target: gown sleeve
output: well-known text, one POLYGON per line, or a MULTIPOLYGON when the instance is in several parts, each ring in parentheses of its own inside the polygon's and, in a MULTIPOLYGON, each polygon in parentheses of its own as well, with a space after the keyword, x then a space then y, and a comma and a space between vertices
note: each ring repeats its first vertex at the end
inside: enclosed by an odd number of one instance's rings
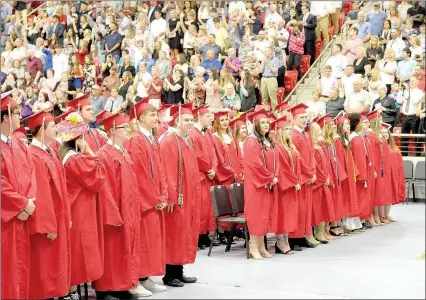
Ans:
POLYGON ((279 173, 277 173, 281 175, 278 182, 279 189, 283 191, 295 186, 299 184, 299 180, 296 174, 293 170, 296 166, 291 164, 291 159, 295 160, 299 158, 297 157, 291 158, 282 146, 278 144, 276 147, 276 151, 278 152, 279 166, 279 173))
POLYGON ((271 183, 273 180, 275 175, 265 167, 264 163, 262 160, 262 155, 260 146, 258 141, 254 138, 248 138, 244 141, 244 152, 246 157, 245 162, 245 168, 253 174, 253 183, 256 188, 260 188, 271 183))
POLYGON ((358 171, 357 178, 357 180, 364 181, 368 180, 367 179, 367 163, 365 149, 362 138, 358 137, 354 137, 350 142, 350 146, 351 144, 353 158, 358 171))
POLYGON ((178 155, 176 147, 174 138, 172 138, 172 135, 168 135, 165 139, 163 139, 160 145, 160 151, 163 163, 163 167, 165 171, 165 175, 167 184, 168 198, 169 202, 176 204, 178 203, 178 155))
POLYGON ((227 151, 226 146, 223 145, 219 138, 215 137, 213 137, 213 141, 218 163, 218 169, 217 176, 219 181, 222 182, 228 179, 236 174, 233 168, 226 162, 228 159, 224 157, 223 153, 227 151))

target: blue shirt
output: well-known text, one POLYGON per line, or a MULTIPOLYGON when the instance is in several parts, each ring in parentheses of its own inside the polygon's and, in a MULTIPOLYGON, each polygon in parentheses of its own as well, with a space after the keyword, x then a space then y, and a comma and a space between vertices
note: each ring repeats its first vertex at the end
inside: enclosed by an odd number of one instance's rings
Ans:
MULTIPOLYGON (((106 44, 108 47, 108 49, 112 49, 116 44, 120 44, 122 40, 122 36, 117 32, 115 32, 107 35, 105 39, 106 43, 106 44)), ((114 56, 115 55, 120 55, 121 51, 120 47, 117 48, 117 49, 110 53, 114 56)))
POLYGON ((207 60, 203 60, 202 66, 206 69, 209 70, 215 69, 219 71, 220 70, 222 69, 222 65, 217 59, 213 59, 212 61, 207 60))
POLYGON ((368 22, 365 22, 356 24, 357 29, 359 30, 358 35, 357 37, 362 40, 369 34, 371 34, 371 24, 368 22))
POLYGON ((397 67, 397 74, 399 74, 399 76, 405 78, 409 76, 410 74, 414 72, 415 67, 417 64, 417 63, 413 58, 412 60, 411 58, 406 61, 407 60, 402 60, 398 62, 397 67))
POLYGON ((52 56, 51 52, 47 49, 46 48, 42 50, 45 55, 45 61, 44 68, 44 72, 47 72, 47 70, 52 69, 53 69, 53 63, 52 56))
POLYGON ((147 65, 147 71, 150 75, 151 74, 152 68, 155 64, 155 62, 152 58, 148 57, 147 59, 143 59, 142 57, 141 61, 140 59, 136 67, 136 72, 139 72, 139 66, 141 62, 145 62, 147 65))
POLYGON ((384 22, 387 18, 387 14, 385 12, 381 11, 377 13, 373 11, 367 14, 367 20, 371 25, 371 34, 374 35, 378 36, 383 30, 384 26, 384 22))
POLYGON ((280 67, 280 63, 277 57, 274 56, 269 62, 268 65, 265 65, 264 70, 264 71, 262 74, 263 77, 277 77, 278 75, 278 68, 280 67), (273 73, 270 68, 271 67, 277 68, 277 72, 273 73))
POLYGON ((221 51, 221 49, 219 45, 215 44, 213 45, 208 44, 201 46, 199 49, 203 56, 203 60, 206 60, 207 58, 207 52, 212 49, 215 53, 215 55, 216 59, 221 51))

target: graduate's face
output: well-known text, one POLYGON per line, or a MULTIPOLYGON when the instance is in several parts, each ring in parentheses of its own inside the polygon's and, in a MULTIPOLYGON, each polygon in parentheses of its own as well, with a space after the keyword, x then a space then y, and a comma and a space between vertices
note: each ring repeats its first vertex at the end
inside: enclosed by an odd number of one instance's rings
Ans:
POLYGON ((343 124, 343 129, 344 133, 345 133, 349 134, 350 132, 350 124, 348 120, 345 120, 343 124))
POLYGON ((331 127, 333 134, 336 134, 337 132, 337 127, 335 123, 333 123, 335 122, 331 123, 331 127))
POLYGON ((54 121, 50 121, 52 122, 47 123, 46 127, 44 131, 44 143, 47 144, 53 141, 56 137, 56 127, 54 121))
POLYGON ((129 127, 127 123, 123 124, 122 124, 115 127, 115 129, 111 129, 111 130, 113 134, 114 142, 119 145, 128 138, 129 132, 129 127))
POLYGON ((367 120, 363 120, 365 121, 361 121, 362 130, 366 131, 367 130, 370 128, 370 122, 367 120))
POLYGON ((296 126, 303 129, 306 127, 308 119, 308 115, 307 113, 303 113, 298 115, 297 115, 294 120, 296 126))
POLYGON ((147 128, 147 129, 151 130, 157 127, 159 120, 159 118, 156 110, 150 110, 141 115, 140 120, 141 125, 147 128))
POLYGON ((292 130, 292 126, 290 125, 288 125, 284 127, 283 130, 283 134, 286 139, 290 139, 291 137, 292 130))
POLYGON ((18 109, 16 109, 11 111, 11 115, 12 121, 11 119, 12 126, 12 130, 19 128, 20 124, 20 113, 18 109))
POLYGON ((206 113, 202 115, 201 114, 199 118, 200 124, 202 127, 206 127, 211 123, 210 121, 211 117, 209 116, 212 114, 208 113, 206 113))
POLYGON ((269 132, 269 128, 270 126, 268 118, 261 118, 259 121, 259 123, 260 127, 259 125, 260 132, 263 136, 267 133, 269 132))
POLYGON ((93 105, 87 105, 87 106, 83 106, 81 109, 81 114, 85 123, 88 123, 92 121, 94 117, 93 105))
POLYGON ((243 126, 240 126, 239 132, 239 136, 241 139, 245 139, 248 135, 248 133, 247 126, 245 125, 241 125, 243 126))
POLYGON ((194 120, 192 114, 183 114, 180 119, 181 122, 180 127, 179 126, 181 132, 187 135, 191 130, 193 128, 194 120))
POLYGON ((222 130, 226 130, 229 126, 229 118, 227 116, 223 116, 219 118, 219 121, 220 127, 222 130))

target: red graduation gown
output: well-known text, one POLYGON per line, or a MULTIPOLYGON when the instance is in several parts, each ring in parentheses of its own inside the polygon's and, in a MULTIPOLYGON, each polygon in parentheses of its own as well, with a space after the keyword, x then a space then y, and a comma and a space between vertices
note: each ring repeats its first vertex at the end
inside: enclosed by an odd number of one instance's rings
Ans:
POLYGON ((379 167, 379 152, 375 150, 380 148, 379 147, 378 141, 374 133, 369 129, 364 135, 362 135, 365 140, 367 151, 368 158, 371 163, 368 169, 369 173, 368 183, 368 187, 370 199, 370 212, 367 218, 367 214, 361 217, 361 220, 370 219, 372 214, 373 208, 375 206, 375 197, 377 178, 374 177, 374 171, 378 176, 380 172, 379 167))
POLYGON ((139 237, 140 206, 138 202, 137 178, 134 169, 133 162, 126 151, 124 155, 112 145, 107 143, 97 153, 97 155, 104 166, 105 170, 106 179, 104 188, 99 195, 104 206, 104 272, 101 278, 93 282, 95 290, 102 291, 119 291, 128 290, 137 285, 138 278, 139 254, 139 247, 138 243, 139 237))
POLYGON ((377 206, 389 205, 392 204, 392 197, 391 192, 392 188, 391 174, 390 166, 391 162, 389 159, 390 153, 389 155, 390 149, 387 141, 383 136, 377 144, 379 148, 375 151, 379 153, 379 161, 377 167, 377 175, 374 200, 374 205, 377 206))
POLYGON ((217 158, 218 163, 217 172, 217 178, 218 184, 228 186, 234 182, 234 174, 238 175, 237 182, 242 182, 241 174, 243 170, 242 160, 242 156, 240 152, 239 147, 231 135, 230 138, 233 141, 229 144, 223 143, 219 138, 217 133, 212 135, 215 151, 217 158))
POLYGON ((298 151, 300 156, 301 178, 302 178, 301 182, 302 186, 301 190, 298 194, 299 200, 299 222, 297 231, 290 234, 290 238, 301 238, 312 234, 312 185, 305 184, 312 178, 316 171, 314 153, 312 143, 308 133, 303 134, 295 129, 292 131, 292 141, 298 151))
POLYGON ((88 132, 84 134, 84 138, 90 148, 93 152, 97 152, 103 146, 108 143, 107 142, 107 138, 101 134, 98 130, 91 128, 90 127, 88 132))
POLYGON ((336 137, 335 144, 336 152, 338 159, 342 164, 343 169, 347 175, 347 178, 342 180, 341 184, 342 194, 342 201, 344 217, 354 217, 358 216, 358 208, 356 188, 356 177, 358 173, 355 164, 352 153, 351 147, 349 146, 345 149, 341 139, 336 137))
POLYGON ((161 136, 165 133, 166 133, 169 127, 169 125, 167 123, 163 122, 159 122, 158 126, 157 127, 157 135, 156 133, 157 138, 161 136))
POLYGON ((71 286, 93 281, 100 278, 103 273, 104 258, 103 223, 103 207, 98 193, 104 188, 105 180, 105 169, 99 158, 86 153, 78 153, 74 152, 64 163, 65 172, 67 181, 68 195, 71 211, 72 226, 70 231, 71 239, 71 286))
POLYGON ((205 234, 209 232, 214 232, 215 228, 211 197, 210 196, 210 189, 214 184, 214 179, 209 181, 207 175, 210 170, 217 172, 217 167, 218 163, 216 155, 213 149, 213 141, 208 133, 203 133, 195 126, 191 131, 190 136, 193 143, 198 162, 200 183, 201 187, 201 193, 200 234, 205 234))
POLYGON ((362 136, 357 133, 353 132, 350 136, 350 146, 352 150, 353 154, 353 158, 358 171, 358 174, 356 180, 356 188, 358 200, 359 215, 361 220, 365 220, 371 218, 371 198, 368 184, 369 184, 370 173, 371 166, 369 166, 370 162, 368 157, 367 152, 366 142, 362 136))
POLYGON ((335 216, 333 201, 329 187, 325 185, 328 177, 333 184, 330 165, 327 156, 327 146, 324 141, 319 141, 326 149, 325 151, 319 144, 318 147, 314 147, 314 153, 316 164, 316 174, 317 178, 313 186, 312 199, 313 197, 312 205, 313 209, 312 218, 312 226, 316 226, 323 222, 330 222, 334 220, 335 216))
POLYGON ((139 278, 163 275, 165 272, 165 236, 164 211, 157 210, 155 207, 163 202, 168 202, 168 196, 166 179, 160 156, 159 144, 156 139, 151 143, 147 137, 140 132, 136 132, 125 146, 133 160, 138 181, 138 186, 141 206, 142 210, 140 226, 140 255, 139 278))
POLYGON ((30 285, 29 298, 40 299, 64 296, 68 294, 70 283, 70 274, 71 270, 70 261, 70 208, 68 198, 65 173, 62 163, 56 151, 51 150, 50 154, 45 150, 31 144, 28 148, 31 153, 36 172, 37 195, 36 198, 37 207, 33 217, 29 222, 31 237, 30 278, 30 285), (46 238, 46 233, 57 233, 57 238, 52 241, 46 238))
POLYGON ((244 196, 245 200, 244 211, 244 215, 246 218, 250 234, 258 236, 266 235, 269 232, 276 232, 277 228, 277 221, 278 215, 277 213, 278 189, 275 185, 271 194, 269 190, 270 185, 279 172, 277 155, 274 149, 263 145, 261 146, 256 137, 250 135, 244 142, 243 148, 245 153, 244 168, 245 172, 244 189, 244 196))
POLYGON ((276 143, 275 145, 279 162, 278 185, 278 208, 277 212, 278 216, 276 234, 282 234, 296 231, 298 227, 298 192, 296 192, 295 186, 301 182, 301 174, 300 169, 299 156, 297 152, 293 150, 291 151, 291 155, 286 151, 281 143, 276 143))
POLYGON ((19 220, 15 217, 28 205, 28 199, 36 197, 35 171, 32 159, 25 145, 12 136, 10 137, 12 145, 11 149, 5 142, 1 141, 1 243, 1 276, 2 280, 1 287, 1 295, 3 299, 24 299, 28 298, 29 284, 30 241, 28 222, 19 220))
POLYGON ((181 265, 194 263, 198 245, 198 241, 200 220, 201 194, 199 180, 199 170, 195 150, 189 137, 186 141, 174 132, 167 135, 162 141, 160 145, 160 151, 165 171, 168 188, 169 202, 174 203, 174 209, 172 213, 165 212, 166 236, 166 264, 175 265, 181 265), (182 180, 183 208, 179 207, 178 202, 178 190, 179 186, 178 165, 178 153, 177 142, 181 150, 182 160, 182 180))
POLYGON ((405 201, 406 195, 406 191, 405 178, 403 162, 402 156, 400 150, 394 150, 390 148, 389 151, 390 171, 391 175, 391 179, 390 183, 391 189, 391 194, 392 204, 397 204, 405 201))

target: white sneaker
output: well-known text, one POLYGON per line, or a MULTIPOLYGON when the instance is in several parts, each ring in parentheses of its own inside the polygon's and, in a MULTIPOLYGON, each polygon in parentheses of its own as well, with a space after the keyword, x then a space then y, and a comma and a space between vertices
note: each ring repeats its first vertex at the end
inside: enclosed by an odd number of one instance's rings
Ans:
POLYGON ((151 291, 152 292, 162 292, 167 290, 167 287, 163 285, 159 285, 155 283, 149 278, 148 279, 144 281, 141 283, 143 287, 147 290, 151 291))
POLYGON ((147 297, 152 296, 152 292, 151 292, 143 287, 139 282, 138 285, 138 286, 128 291, 132 294, 137 294, 139 296, 143 297, 147 297))

